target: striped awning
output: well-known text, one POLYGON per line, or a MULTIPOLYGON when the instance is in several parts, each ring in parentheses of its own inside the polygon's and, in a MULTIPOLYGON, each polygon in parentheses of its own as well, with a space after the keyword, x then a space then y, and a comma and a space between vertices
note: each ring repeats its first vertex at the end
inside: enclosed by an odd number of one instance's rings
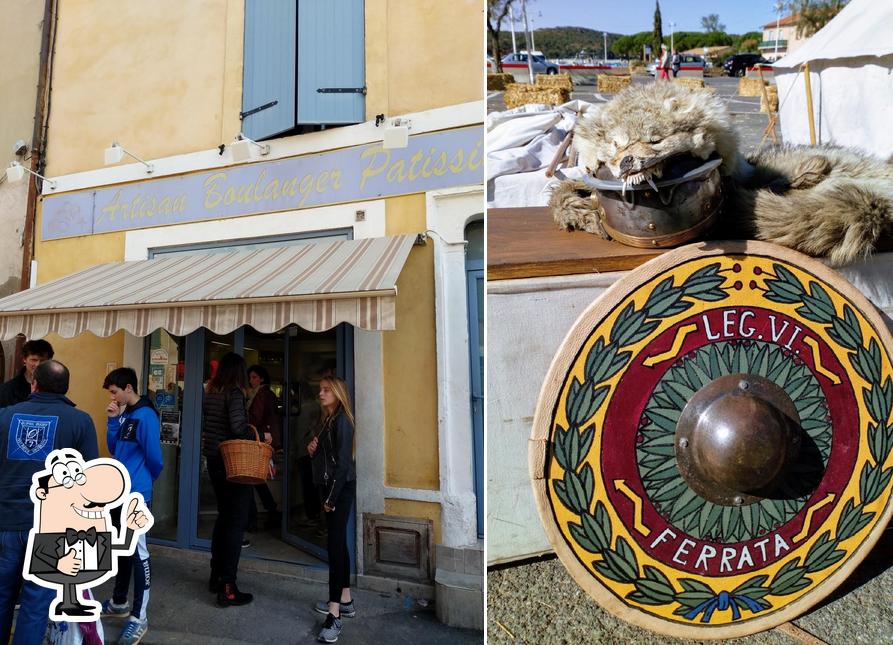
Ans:
POLYGON ((323 331, 343 322, 367 330, 395 330, 396 282, 416 236, 399 236, 356 240, 326 241, 289 246, 178 255, 147 260, 101 264, 40 286, 0 299, 0 336, 4 341, 22 333, 29 338, 40 338, 53 332, 67 339, 88 331, 103 338, 123 329, 137 336, 145 336, 160 328, 181 337, 201 327, 223 335, 246 324, 263 333, 272 333, 294 323, 309 331, 323 331))

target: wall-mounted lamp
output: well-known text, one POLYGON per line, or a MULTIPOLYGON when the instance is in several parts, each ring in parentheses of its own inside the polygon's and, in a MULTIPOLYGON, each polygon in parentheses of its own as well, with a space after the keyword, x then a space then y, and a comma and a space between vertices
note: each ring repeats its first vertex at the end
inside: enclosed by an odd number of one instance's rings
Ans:
POLYGON ((390 120, 385 126, 382 144, 383 149, 391 149, 404 148, 408 146, 409 136, 409 131, 411 128, 411 120, 399 117, 390 120))
POLYGON ((24 177, 26 172, 46 181, 51 191, 55 189, 57 185, 55 181, 49 179, 25 167, 17 161, 12 161, 6 170, 7 180, 12 183, 20 182, 24 177))
POLYGON ((126 155, 136 160, 146 166, 147 175, 153 173, 154 167, 152 163, 147 162, 131 153, 125 149, 119 144, 117 142, 113 142, 110 147, 106 148, 104 157, 105 165, 111 165, 119 163, 123 158, 126 155))
POLYGON ((238 162, 246 161, 252 159, 252 146, 256 146, 259 150, 259 154, 262 156, 269 154, 271 149, 270 144, 261 144, 247 137, 240 132, 235 141, 228 146, 233 161, 238 162))

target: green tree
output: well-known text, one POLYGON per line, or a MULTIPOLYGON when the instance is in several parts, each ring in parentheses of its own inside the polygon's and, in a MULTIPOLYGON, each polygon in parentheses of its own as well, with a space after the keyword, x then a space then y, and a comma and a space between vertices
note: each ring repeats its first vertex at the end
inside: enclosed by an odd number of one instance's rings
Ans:
POLYGON ((701 18, 701 25, 706 32, 725 32, 725 26, 719 22, 719 14, 710 14, 701 18))
POLYGON ((658 58, 661 54, 661 44, 663 43, 662 22, 661 14, 659 4, 659 0, 656 0, 656 6, 654 14, 654 19, 652 37, 651 42, 653 55, 658 58))
POLYGON ((809 37, 817 32, 839 13, 848 2, 848 0, 793 0, 790 4, 791 11, 799 16, 797 24, 797 37, 809 37))
POLYGON ((497 71, 502 72, 500 41, 500 34, 502 23, 508 15, 511 7, 515 2, 515 0, 488 0, 487 5, 487 27, 490 38, 491 46, 491 53, 494 59, 497 71))

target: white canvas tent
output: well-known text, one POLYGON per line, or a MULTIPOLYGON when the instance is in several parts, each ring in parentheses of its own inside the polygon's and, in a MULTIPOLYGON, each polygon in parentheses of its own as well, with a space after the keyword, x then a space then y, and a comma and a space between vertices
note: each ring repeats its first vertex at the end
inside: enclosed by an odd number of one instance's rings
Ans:
POLYGON ((775 63, 775 77, 779 92, 781 133, 784 143, 810 144, 805 77, 801 66, 808 62, 812 93, 816 143, 855 147, 885 160, 893 154, 893 0, 852 0, 837 16, 798 49, 775 63))

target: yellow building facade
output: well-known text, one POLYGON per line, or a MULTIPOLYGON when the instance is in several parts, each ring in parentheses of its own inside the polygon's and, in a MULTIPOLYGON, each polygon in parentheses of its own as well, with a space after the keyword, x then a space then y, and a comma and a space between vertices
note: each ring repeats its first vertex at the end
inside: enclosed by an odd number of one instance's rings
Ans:
MULTIPOLYGON (((71 398, 94 417, 103 447, 107 393, 101 387, 105 374, 116 366, 133 366, 168 414, 167 462, 178 462, 179 478, 167 471, 155 486, 168 498, 159 512, 168 515, 171 529, 158 540, 179 547, 202 548, 208 512, 200 460, 187 445, 201 431, 188 389, 208 376, 189 372, 207 368, 222 348, 241 350, 251 362, 270 362, 287 432, 303 422, 312 388, 326 368, 345 376, 352 386, 357 415, 358 490, 355 550, 358 584, 377 587, 417 583, 420 595, 439 593, 480 602, 480 616, 440 615, 447 623, 482 626, 480 497, 475 482, 475 386, 481 343, 474 270, 483 237, 483 2, 467 0, 446 3, 388 0, 347 1, 340 10, 358 13, 360 48, 363 88, 319 88, 323 98, 352 92, 361 116, 337 123, 301 122, 304 100, 319 98, 304 91, 307 24, 324 3, 296 1, 299 27, 291 42, 297 53, 297 120, 281 131, 239 142, 256 106, 246 105, 250 76, 267 78, 265 39, 251 40, 259 4, 250 0, 133 3, 58 1, 52 65, 52 104, 47 123, 46 174, 56 182, 55 190, 45 186, 36 219, 37 288, 102 264, 147 261, 146 280, 152 280, 153 261, 180 255, 235 252, 316 244, 355 245, 363 241, 405 236, 407 253, 395 285, 392 329, 334 319, 330 327, 309 330, 296 323, 266 334, 242 325, 218 334, 203 328, 176 336, 168 330, 148 330, 141 336, 125 325, 85 331, 50 322, 46 337, 72 372, 71 398), (134 158, 106 167, 103 153, 115 141, 134 158), (396 136, 396 147, 382 145, 387 136, 396 136)), ((286 471, 271 488, 284 511, 282 541, 311 557, 325 557, 309 533, 289 529, 304 500, 296 490, 301 449, 294 431, 278 457, 286 471)), ((95 286, 118 299, 68 306, 67 313, 140 308, 128 302, 117 270, 109 269, 95 286)), ((287 49, 269 59, 272 66, 293 55, 287 49)), ((41 313, 23 306, 24 319, 41 313)), ((163 301, 176 289, 161 286, 163 301)))

